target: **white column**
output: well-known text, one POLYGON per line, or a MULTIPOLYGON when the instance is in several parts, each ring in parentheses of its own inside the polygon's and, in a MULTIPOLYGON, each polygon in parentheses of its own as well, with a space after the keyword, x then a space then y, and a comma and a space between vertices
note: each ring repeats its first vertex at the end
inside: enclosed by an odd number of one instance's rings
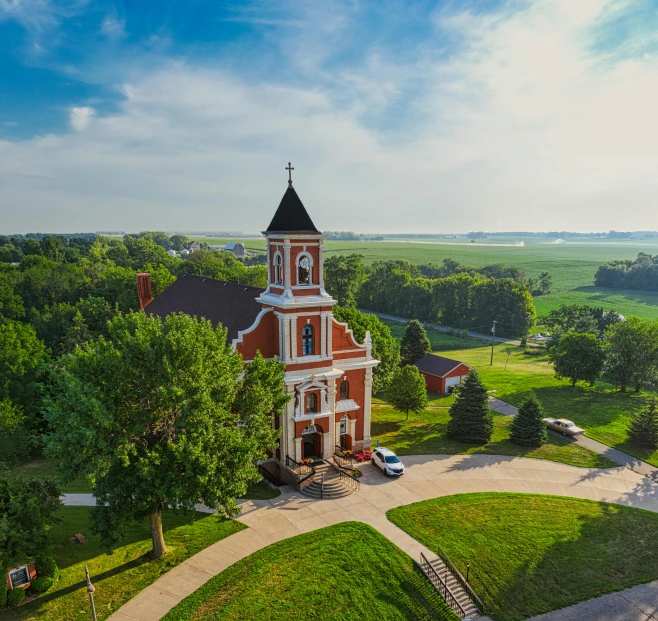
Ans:
POLYGON ((294 443, 295 449, 293 456, 292 454, 291 456, 295 461, 300 462, 302 458, 302 438, 300 437, 294 439, 294 443))
POLYGON ((319 281, 320 287, 322 292, 324 292, 324 279, 323 264, 323 260, 324 244, 322 238, 319 243, 319 250, 318 254, 319 258, 319 263, 318 267, 319 275, 319 281))
POLYGON ((372 368, 367 368, 365 371, 365 388, 363 409, 364 413, 364 436, 363 440, 365 448, 369 448, 371 444, 371 407, 372 385, 373 381, 372 376, 372 368))
POLYGON ((291 263, 290 265, 291 257, 291 246, 289 238, 284 238, 284 283, 284 295, 291 295, 291 287, 292 283, 291 278, 291 263))
POLYGON ((298 356, 297 335, 297 316, 291 316, 290 319, 290 331, 291 339, 290 337, 291 349, 291 355, 290 359, 293 361, 296 361, 298 356))
POLYGON ((333 353, 332 335, 333 323, 333 317, 332 313, 329 313, 326 318, 327 328, 327 334, 326 349, 328 357, 332 357, 333 353))
POLYGON ((290 360, 289 349, 289 319, 286 315, 282 314, 280 317, 281 348, 281 359, 283 362, 287 362, 290 360))
POLYGON ((322 357, 327 357, 327 323, 326 321, 327 313, 322 312, 320 316, 321 318, 321 348, 320 353, 322 357))
POLYGON ((271 256, 271 248, 270 243, 268 238, 266 247, 267 263, 267 288, 269 291, 269 286, 272 281, 271 264, 272 263, 271 256))
POLYGON ((286 405, 283 416, 282 425, 283 428, 282 433, 281 459, 285 462, 286 455, 289 455, 294 458, 293 452, 294 450, 294 431, 295 427, 294 418, 294 386, 286 385, 286 393, 293 397, 286 405))
POLYGON ((327 380, 327 408, 330 413, 328 426, 329 436, 328 440, 330 444, 331 451, 330 455, 333 455, 336 444, 338 444, 337 439, 339 439, 336 434, 335 415, 335 398, 336 396, 335 379, 331 378, 327 380))
POLYGON ((331 441, 332 435, 331 431, 327 431, 327 432, 323 434, 323 459, 329 459, 333 456, 334 452, 334 446, 331 441))

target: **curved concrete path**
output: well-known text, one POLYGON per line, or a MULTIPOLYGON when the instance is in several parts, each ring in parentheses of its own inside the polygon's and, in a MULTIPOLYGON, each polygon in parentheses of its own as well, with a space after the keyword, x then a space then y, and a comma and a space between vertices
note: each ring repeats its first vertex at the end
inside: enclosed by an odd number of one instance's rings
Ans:
MULTIPOLYGON (((474 492, 519 492, 568 496, 615 503, 658 512, 658 486, 647 478, 625 468, 587 469, 536 459, 482 455, 452 455, 404 456, 407 473, 400 479, 390 480, 368 463, 362 467, 363 475, 360 492, 339 500, 312 500, 287 487, 282 488, 282 495, 272 501, 244 501, 239 520, 250 527, 212 545, 175 567, 129 601, 109 618, 113 621, 155 621, 162 618, 170 609, 212 577, 239 560, 268 545, 295 535, 345 521, 360 521, 371 525, 417 561, 420 551, 436 556, 388 520, 385 514, 391 508, 445 495, 474 492)), ((65 494, 65 505, 94 504, 90 495, 65 494)))

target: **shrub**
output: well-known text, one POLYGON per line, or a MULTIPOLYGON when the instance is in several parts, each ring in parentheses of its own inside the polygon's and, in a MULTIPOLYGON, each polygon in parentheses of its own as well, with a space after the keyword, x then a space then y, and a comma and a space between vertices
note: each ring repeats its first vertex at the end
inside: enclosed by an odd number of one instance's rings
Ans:
POLYGON ((44 556, 37 559, 35 565, 38 577, 49 577, 55 580, 60 577, 60 572, 55 560, 52 556, 44 556))
POLYGON ((365 449, 360 452, 356 453, 353 455, 354 459, 359 462, 363 462, 370 461, 372 457, 372 451, 368 450, 369 449, 365 449))
POLYGON ((54 582, 54 578, 48 577, 42 576, 44 577, 38 577, 33 580, 31 584, 31 588, 38 593, 42 593, 48 591, 53 586, 54 582))
POLYGON ((7 595, 7 604, 11 607, 15 607, 20 605, 23 601, 25 597, 25 592, 22 588, 17 588, 9 591, 7 595))
POLYGON ((3 575, 3 579, 0 580, 0 608, 5 606, 7 602, 7 589, 6 580, 4 576, 3 575))

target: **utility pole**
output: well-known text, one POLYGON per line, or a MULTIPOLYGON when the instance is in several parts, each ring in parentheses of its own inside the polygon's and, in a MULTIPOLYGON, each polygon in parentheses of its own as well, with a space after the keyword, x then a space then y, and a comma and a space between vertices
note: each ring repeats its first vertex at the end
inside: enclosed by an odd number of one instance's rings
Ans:
POLYGON ((492 336, 491 355, 490 366, 494 365, 493 364, 494 349, 495 341, 496 324, 497 322, 495 319, 493 322, 492 332, 492 336))
POLYGON ((85 571, 87 587, 87 593, 88 591, 92 615, 92 621, 97 621, 97 617, 95 609, 93 594, 96 588, 92 584, 90 579, 89 572, 87 566, 85 566, 85 571))

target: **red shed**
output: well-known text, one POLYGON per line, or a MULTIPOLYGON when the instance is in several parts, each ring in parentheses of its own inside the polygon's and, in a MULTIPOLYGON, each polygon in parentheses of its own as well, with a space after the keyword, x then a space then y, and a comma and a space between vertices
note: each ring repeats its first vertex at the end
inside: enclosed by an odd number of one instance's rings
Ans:
POLYGON ((469 366, 459 361, 432 354, 427 354, 420 359, 414 364, 425 378, 428 391, 439 393, 448 393, 451 387, 459 385, 470 370, 469 366))

